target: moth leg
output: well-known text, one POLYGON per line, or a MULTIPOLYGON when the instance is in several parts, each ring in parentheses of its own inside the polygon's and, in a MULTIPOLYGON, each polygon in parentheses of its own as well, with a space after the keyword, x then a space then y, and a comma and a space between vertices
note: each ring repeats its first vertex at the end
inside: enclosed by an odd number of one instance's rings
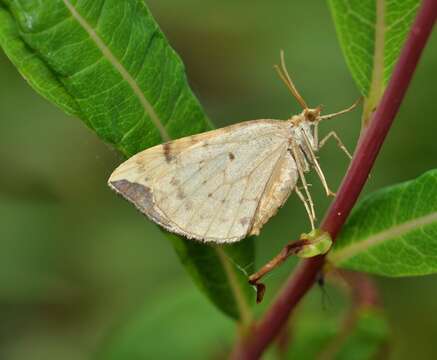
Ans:
POLYGON ((317 219, 316 218, 314 207, 314 204, 312 200, 312 198, 308 189, 308 185, 305 178, 303 167, 303 161, 302 157, 297 150, 296 147, 295 143, 293 142, 291 146, 291 150, 296 163, 299 174, 300 179, 304 188, 311 211, 311 212, 313 219, 317 219))
POLYGON ((320 149, 324 146, 327 141, 328 140, 332 137, 336 140, 338 147, 347 155, 349 159, 352 159, 352 156, 343 143, 337 134, 333 131, 331 131, 320 141, 318 145, 319 149, 320 149))
POLYGON ((314 124, 313 137, 314 142, 313 140, 315 147, 314 147, 317 151, 319 148, 319 126, 319 122, 317 122, 314 124))
POLYGON ((303 137, 308 149, 308 153, 311 161, 315 169, 317 174, 319 177, 326 192, 327 196, 335 196, 335 193, 329 189, 325 176, 323 172, 311 146, 310 140, 309 140, 307 136, 303 131, 302 133, 303 137))
POLYGON ((296 185, 295 191, 298 196, 303 203, 309 219, 310 221, 312 230, 316 229, 315 228, 313 214, 312 214, 307 201, 300 190, 299 190, 297 186, 296 185))

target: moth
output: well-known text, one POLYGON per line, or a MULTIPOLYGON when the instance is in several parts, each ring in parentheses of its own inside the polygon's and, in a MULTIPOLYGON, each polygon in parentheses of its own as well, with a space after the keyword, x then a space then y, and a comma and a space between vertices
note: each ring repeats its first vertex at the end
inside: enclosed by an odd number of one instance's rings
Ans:
POLYGON ((131 202, 149 218, 169 231, 196 240, 217 243, 232 243, 251 235, 258 235, 262 227, 277 211, 294 191, 303 203, 313 229, 316 216, 305 175, 311 168, 315 169, 328 196, 334 194, 329 188, 315 154, 331 138, 336 139, 340 148, 350 157, 349 153, 335 132, 330 132, 322 141, 318 140, 318 126, 320 122, 351 111, 358 102, 343 111, 321 116, 321 107, 309 108, 290 78, 281 51, 281 65, 274 68, 303 109, 301 113, 286 120, 265 119, 248 121, 199 134, 182 138, 149 148, 133 156, 123 163, 113 172, 108 181, 110 187, 131 202), (298 188, 299 181, 303 190, 298 188))

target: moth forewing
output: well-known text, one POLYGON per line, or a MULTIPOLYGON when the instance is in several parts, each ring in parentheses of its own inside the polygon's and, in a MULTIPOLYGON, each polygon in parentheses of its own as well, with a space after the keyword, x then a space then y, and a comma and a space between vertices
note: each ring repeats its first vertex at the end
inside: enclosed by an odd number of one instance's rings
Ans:
POLYGON ((193 136, 184 138, 153 147, 138 154, 126 161, 114 171, 108 182, 111 187, 126 198, 151 219, 170 231, 198 240, 224 243, 237 241, 252 233, 257 234, 262 226, 272 216, 288 197, 297 180, 296 164, 288 152, 291 124, 285 121, 273 120, 254 120, 193 136))

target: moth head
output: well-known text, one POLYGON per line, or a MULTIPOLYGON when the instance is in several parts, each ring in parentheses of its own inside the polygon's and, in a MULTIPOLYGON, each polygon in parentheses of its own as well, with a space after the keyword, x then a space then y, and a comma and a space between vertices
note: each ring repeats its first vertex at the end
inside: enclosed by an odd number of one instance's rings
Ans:
POLYGON ((313 123, 319 121, 321 112, 321 106, 317 106, 317 107, 312 109, 310 108, 305 108, 302 113, 304 118, 307 122, 313 123))

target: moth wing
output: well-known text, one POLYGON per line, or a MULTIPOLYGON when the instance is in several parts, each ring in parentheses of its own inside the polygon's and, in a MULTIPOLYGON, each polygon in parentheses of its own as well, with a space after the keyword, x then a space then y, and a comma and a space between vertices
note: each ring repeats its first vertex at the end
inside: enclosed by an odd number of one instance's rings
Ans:
POLYGON ((250 232, 250 235, 258 235, 262 227, 270 218, 276 214, 278 210, 285 202, 296 185, 298 178, 298 172, 296 163, 293 157, 287 152, 282 155, 282 156, 278 162, 266 187, 255 215, 253 225, 250 232))
POLYGON ((235 242, 247 236, 255 225, 257 232, 272 214, 272 209, 278 201, 272 202, 265 198, 272 194, 276 196, 281 182, 285 175, 277 169, 287 163, 288 135, 286 122, 271 120, 255 120, 180 139, 150 148, 130 158, 115 170, 108 182, 111 187, 130 201, 151 219, 170 231, 195 239, 220 243, 235 242))

